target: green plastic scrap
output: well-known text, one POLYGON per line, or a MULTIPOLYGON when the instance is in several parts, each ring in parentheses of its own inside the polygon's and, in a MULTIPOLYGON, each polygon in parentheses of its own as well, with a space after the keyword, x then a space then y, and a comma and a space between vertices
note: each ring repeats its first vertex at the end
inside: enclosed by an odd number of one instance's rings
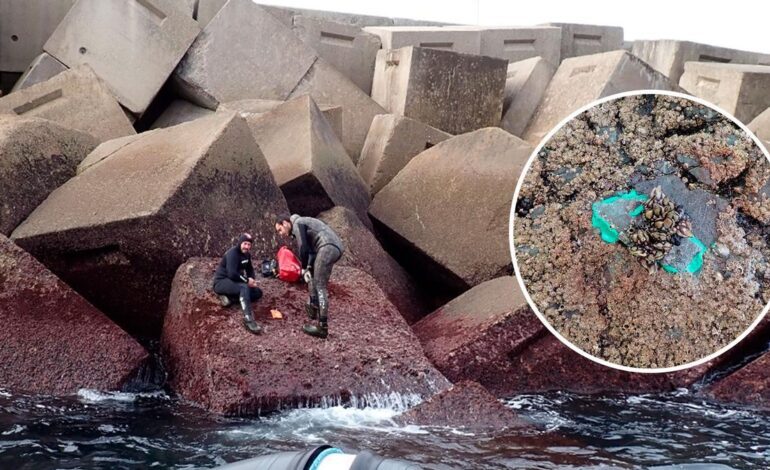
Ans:
MULTIPOLYGON (((617 242, 619 238, 619 232, 607 221, 602 218, 599 214, 599 208, 603 205, 610 205, 619 200, 624 200, 647 201, 647 196, 637 193, 633 188, 630 192, 613 196, 604 200, 592 204, 592 225, 599 229, 603 241, 613 244, 617 242)), ((629 213, 630 217, 635 217, 642 213, 643 206, 640 204, 629 213)))
MULTIPOLYGON (((599 215, 599 210, 602 205, 609 205, 614 203, 619 200, 646 201, 648 196, 638 193, 633 189, 626 193, 616 195, 592 204, 592 225, 599 230, 602 240, 608 243, 613 244, 617 242, 619 238, 619 232, 607 221, 599 215)), ((686 273, 695 274, 700 270, 703 264, 703 256, 708 248, 696 237, 692 235, 689 239, 699 247, 699 251, 693 256, 686 269, 686 273)), ((634 217, 640 216, 644 209, 644 205, 640 204, 629 212, 629 216, 634 217)), ((676 274, 680 272, 673 266, 661 263, 662 269, 670 273, 676 274)))

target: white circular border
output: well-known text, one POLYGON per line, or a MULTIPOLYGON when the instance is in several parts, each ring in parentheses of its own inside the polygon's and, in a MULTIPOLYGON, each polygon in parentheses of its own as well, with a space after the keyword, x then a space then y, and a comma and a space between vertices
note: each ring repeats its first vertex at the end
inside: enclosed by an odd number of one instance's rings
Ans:
POLYGON ((509 221, 509 246, 516 278, 528 304, 548 330, 565 345, 582 356, 594 362, 611 368, 628 372, 645 373, 649 374, 675 372, 698 366, 707 362, 721 355, 736 345, 755 329, 765 316, 770 308, 770 301, 764 308, 761 313, 751 325, 740 335, 725 347, 703 358, 692 362, 677 366, 662 368, 638 368, 625 366, 607 361, 596 357, 589 354, 569 341, 556 330, 538 309, 529 294, 518 267, 514 242, 514 220, 516 216, 516 202, 525 177, 532 163, 544 145, 550 141, 554 134, 562 128, 570 121, 587 110, 606 102, 629 96, 648 95, 666 95, 686 99, 700 104, 719 112, 741 128, 758 146, 770 164, 770 154, 760 140, 742 123, 729 113, 714 104, 693 96, 677 92, 645 89, 619 93, 608 96, 592 102, 578 109, 565 118, 544 137, 531 154, 521 173, 516 186, 512 202, 509 221))

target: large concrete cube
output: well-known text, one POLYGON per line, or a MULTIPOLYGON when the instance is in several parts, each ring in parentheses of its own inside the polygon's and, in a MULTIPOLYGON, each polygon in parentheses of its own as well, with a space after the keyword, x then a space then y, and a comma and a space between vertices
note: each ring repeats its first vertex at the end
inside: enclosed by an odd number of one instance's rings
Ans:
POLYGON ((24 72, 37 55, 43 52, 43 45, 72 6, 75 0, 3 0, 0 4, 0 72, 24 72))
POLYGON ((554 67, 558 65, 561 59, 561 38, 562 30, 558 27, 537 26, 533 27, 484 27, 480 29, 481 39, 480 54, 503 59, 512 62, 521 61, 530 58, 540 56, 554 67))
POLYGON ((764 54, 721 47, 687 41, 665 40, 638 40, 633 42, 632 53, 669 78, 673 83, 679 83, 681 77, 684 72, 684 66, 686 62, 708 62, 770 65, 770 54, 764 54))
POLYGON ((0 295, 0 317, 3 327, 0 331, 0 381, 5 389, 40 394, 74 395, 82 388, 105 390, 118 390, 137 374, 149 355, 137 342, 42 265, 42 264, 0 233, 0 277, 2 284, 0 295))
POLYGON ((503 116, 500 127, 517 136, 523 135, 544 94, 551 79, 556 71, 556 66, 541 57, 536 57, 508 64, 503 112, 503 116))
POLYGON ((643 89, 678 90, 677 85, 671 82, 664 76, 636 57, 623 50, 572 58, 563 61, 552 78, 537 110, 531 120, 523 137, 532 144, 537 144, 554 127, 573 112, 597 99, 620 92, 643 89))
POLYGON ((9 235, 48 195, 52 191, 75 175, 76 167, 98 143, 94 137, 82 132, 60 126, 50 121, 37 118, 23 118, 10 115, 0 115, 0 197, 0 234, 9 235))
POLYGON ((392 113, 409 117, 452 134, 459 134, 484 127, 499 125, 501 119, 507 62, 501 59, 418 47, 406 47, 400 49, 379 51, 378 55, 372 94, 375 101, 392 113))
POLYGON ((562 31, 561 36, 561 60, 573 57, 588 55, 621 49, 623 48, 623 27, 567 23, 549 23, 548 26, 560 27, 562 31))
POLYGON ((306 16, 294 16, 293 21, 293 30, 302 40, 305 44, 315 49, 322 58, 344 75, 364 92, 370 95, 375 65, 376 55, 381 46, 379 37, 367 32, 356 26, 332 22, 306 16))
POLYGON ((143 113, 200 31, 196 22, 173 0, 146 0, 134 1, 112 0, 78 0, 45 44, 44 50, 70 68, 83 64, 89 64, 98 76, 102 78, 121 104, 135 114, 143 113))
POLYGON ((66 66, 53 57, 44 52, 36 57, 24 73, 18 80, 13 87, 12 91, 16 91, 47 80, 60 73, 69 69, 66 66))
POLYGON ((485 128, 446 140, 414 157, 398 175, 376 195, 369 210, 378 227, 394 248, 407 268, 438 281, 449 290, 461 291, 490 279, 510 273, 512 268, 508 242, 508 224, 512 194, 521 171, 532 150, 530 145, 498 128, 485 128))
POLYGON ((358 165, 358 170, 361 176, 368 186, 370 194, 374 195, 395 177, 398 172, 415 156, 421 152, 451 137, 451 135, 415 120, 402 116, 391 114, 377 115, 372 122, 358 165))
POLYGON ((182 94, 192 102, 215 110, 219 103, 249 98, 286 100, 317 59, 317 53, 307 46, 287 27, 250 0, 229 0, 209 23, 187 52, 174 73, 174 78, 182 94))
POLYGON ((266 113, 254 115, 246 119, 253 134, 286 198, 290 210, 301 215, 314 216, 335 206, 345 206, 357 214, 362 220, 368 223, 367 213, 369 196, 364 183, 341 143, 315 103, 309 96, 305 95, 294 99, 266 113))
POLYGON ((103 141, 136 133, 134 129, 118 103, 105 85, 88 66, 82 66, 56 75, 50 79, 0 98, 0 113, 9 113, 27 117, 38 117, 51 120, 61 125, 86 132, 103 141))
POLYGON ((222 307, 209 287, 210 278, 218 262, 218 258, 193 258, 181 266, 174 278, 161 343, 162 354, 169 374, 169 387, 185 399, 197 403, 209 411, 230 415, 255 415, 295 407, 315 406, 331 400, 343 403, 373 404, 392 395, 408 399, 416 395, 421 399, 448 388, 449 383, 426 359, 419 342, 397 310, 388 300, 373 279, 365 272, 345 266, 335 266, 329 285, 330 296, 329 337, 322 341, 302 333, 302 325, 308 320, 303 308, 307 300, 307 288, 301 284, 283 282, 272 278, 256 280, 265 295, 254 306, 254 316, 266 330, 257 338, 243 328, 239 314, 222 307), (271 318, 271 309, 282 311, 283 318, 278 320, 271 318))
POLYGON ((12 234, 14 241, 34 255, 82 295, 129 331, 141 335, 159 335, 172 278, 178 266, 192 256, 221 256, 238 233, 249 231, 256 239, 252 251, 256 258, 273 255, 276 244, 272 218, 288 209, 265 160, 243 119, 233 114, 217 114, 199 120, 144 134, 83 171, 53 192, 12 234))
POLYGON ((335 69, 321 59, 318 59, 292 93, 290 98, 308 94, 318 103, 324 103, 329 106, 342 106, 342 135, 341 139, 346 151, 355 164, 358 160, 368 131, 372 121, 376 115, 388 112, 335 69))
POLYGON ((748 123, 770 106, 770 66, 697 62, 686 62, 685 71, 680 80, 679 85, 687 91, 720 107, 744 123, 748 123))
POLYGON ((395 49, 411 46, 451 51, 468 54, 479 54, 481 49, 481 34, 478 28, 442 26, 393 26, 385 27, 377 26, 363 28, 368 32, 379 36, 382 43, 382 48, 386 50, 395 49))

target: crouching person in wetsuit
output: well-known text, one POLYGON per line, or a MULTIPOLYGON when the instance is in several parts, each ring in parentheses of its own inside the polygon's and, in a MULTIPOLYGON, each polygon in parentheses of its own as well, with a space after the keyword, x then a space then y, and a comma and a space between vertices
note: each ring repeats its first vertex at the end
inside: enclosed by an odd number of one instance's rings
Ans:
POLYGON ((312 320, 318 319, 318 325, 306 324, 302 330, 309 335, 321 338, 326 338, 328 334, 328 311, 329 303, 327 285, 334 265, 340 258, 344 250, 344 246, 338 235, 322 221, 309 217, 302 217, 295 214, 288 217, 279 217, 276 221, 275 228, 280 235, 285 237, 290 234, 298 243, 299 255, 303 270, 303 277, 308 285, 310 298, 306 308, 308 314, 312 320))
POLYGON ((226 307, 236 302, 240 303, 244 316, 243 325, 251 332, 258 335, 261 331, 261 327, 255 322, 251 304, 262 296, 262 291, 256 286, 255 273, 252 263, 250 252, 253 240, 250 234, 245 233, 239 236, 237 244, 229 249, 224 255, 215 272, 213 287, 214 292, 220 295, 221 304, 226 307))

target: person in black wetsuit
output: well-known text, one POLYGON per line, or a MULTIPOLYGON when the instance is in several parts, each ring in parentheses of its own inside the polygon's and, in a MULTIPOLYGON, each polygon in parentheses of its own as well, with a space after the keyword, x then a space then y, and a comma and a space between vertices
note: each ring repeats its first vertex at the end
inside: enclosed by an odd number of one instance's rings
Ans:
POLYGON ((303 269, 303 277, 308 286, 310 297, 306 309, 311 320, 318 319, 318 325, 307 324, 303 327, 303 331, 310 335, 322 338, 326 338, 328 334, 328 292, 327 287, 334 263, 338 262, 344 251, 344 246, 340 238, 330 227, 320 220, 309 217, 304 217, 294 214, 289 217, 283 216, 277 219, 275 225, 276 230, 282 237, 292 236, 298 243, 300 261, 303 269))
POLYGON ((213 289, 215 293, 219 294, 222 305, 226 307, 236 302, 240 302, 244 317, 243 321, 244 325, 251 333, 259 334, 262 328, 255 322, 251 304, 262 296, 262 291, 257 287, 255 279, 255 272, 252 264, 250 252, 253 240, 252 236, 246 232, 239 236, 237 244, 229 249, 224 255, 216 270, 213 283, 213 289))

